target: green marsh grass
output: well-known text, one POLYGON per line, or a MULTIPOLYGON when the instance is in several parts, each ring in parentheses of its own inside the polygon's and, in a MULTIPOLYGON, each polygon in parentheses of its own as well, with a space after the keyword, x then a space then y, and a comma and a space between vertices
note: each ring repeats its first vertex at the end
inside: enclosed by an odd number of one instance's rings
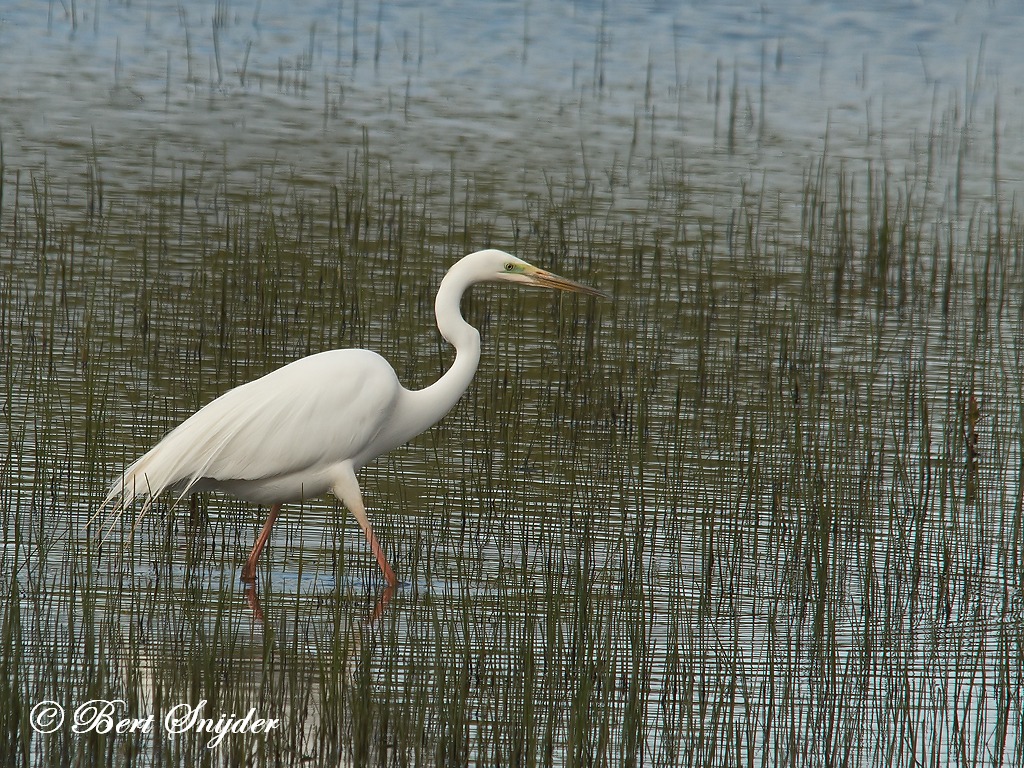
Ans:
MULTIPOLYGON (((964 214, 959 192, 945 200, 933 165, 896 178, 882 165, 834 157, 826 146, 794 192, 766 175, 724 204, 708 204, 680 167, 653 162, 643 209, 625 209, 591 181, 631 175, 570 169, 511 202, 462 172, 403 176, 373 155, 368 134, 333 184, 315 183, 281 164, 238 172, 212 160, 196 167, 152 156, 148 189, 116 189, 103 172, 108 149, 97 144, 80 179, 6 167, 0 175, 0 332, 3 378, 0 753, 10 765, 813 765, 1020 764, 1022 591, 1021 224, 1016 211, 986 197, 964 214), (432 325, 433 294, 444 268, 465 251, 491 244, 612 292, 614 303, 478 288, 463 306, 486 346, 477 380, 450 416, 411 446, 382 458, 361 475, 373 520, 404 584, 377 622, 367 623, 382 587, 359 530, 335 500, 314 500, 287 510, 266 553, 257 619, 236 580, 263 511, 214 495, 172 510, 166 499, 144 520, 115 520, 106 535, 85 526, 116 471, 212 397, 301 355, 336 346, 366 346, 384 353, 409 387, 431 382, 452 358, 432 325), (40 700, 73 707, 93 699, 124 699, 123 717, 164 716, 174 705, 207 701, 207 712, 280 718, 281 727, 265 735, 232 735, 216 748, 199 734, 35 732, 28 717, 40 700)), ((949 132, 938 131, 927 156, 971 167, 949 132)), ((733 83, 727 140, 730 156, 742 140, 733 83)))

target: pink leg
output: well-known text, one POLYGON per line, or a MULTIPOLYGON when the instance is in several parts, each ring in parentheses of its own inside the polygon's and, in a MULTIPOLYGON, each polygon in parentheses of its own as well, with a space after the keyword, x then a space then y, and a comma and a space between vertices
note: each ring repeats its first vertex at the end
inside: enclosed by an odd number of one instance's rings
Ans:
POLYGON ((244 592, 247 602, 253 614, 254 621, 258 623, 262 623, 264 619, 264 614, 261 605, 256 584, 253 581, 245 585, 244 592))
POLYGON ((393 587, 397 585, 397 579, 383 552, 382 548, 377 540, 367 519, 364 512, 362 518, 356 515, 361 524, 365 521, 366 523, 363 529, 368 542, 389 587, 393 587))
POLYGON ((367 620, 367 625, 373 625, 385 613, 386 609, 394 594, 396 588, 394 584, 389 584, 383 591, 375 606, 373 611, 367 620))
POLYGON ((387 584, 392 587, 397 586, 398 582, 393 570, 388 562, 368 520, 354 468, 346 462, 341 475, 333 490, 336 496, 342 500, 355 517, 367 540, 378 564, 385 577, 387 584))
POLYGON ((255 582, 257 562, 269 538, 272 528, 281 509, 282 504, 275 504, 271 508, 265 523, 258 536, 242 570, 241 580, 250 583, 255 582))

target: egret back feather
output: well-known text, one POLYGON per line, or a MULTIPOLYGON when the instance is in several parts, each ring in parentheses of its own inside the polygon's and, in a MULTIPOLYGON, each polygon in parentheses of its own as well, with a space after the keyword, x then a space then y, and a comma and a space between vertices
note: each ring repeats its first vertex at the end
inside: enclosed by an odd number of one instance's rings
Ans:
MULTIPOLYGON (((145 499, 139 516, 145 514, 156 497, 168 489, 177 493, 175 504, 194 490, 209 489, 243 480, 253 491, 241 497, 260 501, 259 484, 301 473, 324 474, 323 488, 306 485, 297 495, 318 496, 330 487, 330 469, 337 457, 360 457, 363 463, 394 446, 383 446, 375 451, 375 442, 402 389, 390 365, 376 353, 359 349, 330 350, 303 358, 221 395, 173 429, 153 448, 129 466, 112 485, 99 510, 118 514, 130 508, 139 497, 145 499)), ((274 499, 293 502, 299 498, 274 499)))

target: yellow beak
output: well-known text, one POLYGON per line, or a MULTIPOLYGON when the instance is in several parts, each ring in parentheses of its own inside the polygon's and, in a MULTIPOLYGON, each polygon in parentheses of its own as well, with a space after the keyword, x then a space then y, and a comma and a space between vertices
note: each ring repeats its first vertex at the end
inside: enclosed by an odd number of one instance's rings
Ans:
POLYGON ((601 291, 554 274, 540 268, 534 268, 526 274, 531 284, 564 291, 579 293, 610 299, 609 295, 601 291))

